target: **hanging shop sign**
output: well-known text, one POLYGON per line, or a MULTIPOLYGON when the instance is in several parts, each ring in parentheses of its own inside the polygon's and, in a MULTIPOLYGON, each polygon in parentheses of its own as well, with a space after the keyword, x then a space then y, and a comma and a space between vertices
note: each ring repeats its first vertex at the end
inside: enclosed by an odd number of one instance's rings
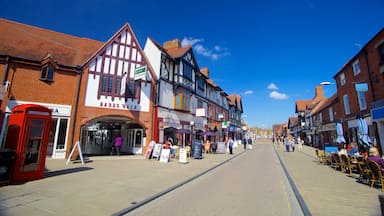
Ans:
POLYGON ((137 80, 146 80, 147 70, 147 65, 144 66, 140 67, 139 67, 135 69, 134 74, 134 79, 137 80))

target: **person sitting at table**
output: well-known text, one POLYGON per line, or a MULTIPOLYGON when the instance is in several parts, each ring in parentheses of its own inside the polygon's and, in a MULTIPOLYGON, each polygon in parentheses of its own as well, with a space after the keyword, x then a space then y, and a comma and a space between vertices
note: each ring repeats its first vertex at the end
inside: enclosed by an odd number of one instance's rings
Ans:
POLYGON ((350 146, 349 152, 348 150, 348 155, 350 156, 354 156, 355 154, 355 156, 359 155, 358 149, 356 144, 355 142, 351 142, 349 148, 350 146))
POLYGON ((339 144, 338 147, 338 154, 340 155, 344 155, 342 154, 347 155, 348 155, 347 149, 346 148, 346 144, 343 142, 339 144))
POLYGON ((371 147, 369 150, 369 154, 368 159, 374 161, 379 165, 382 170, 384 169, 384 159, 381 158, 378 150, 376 147, 371 147))

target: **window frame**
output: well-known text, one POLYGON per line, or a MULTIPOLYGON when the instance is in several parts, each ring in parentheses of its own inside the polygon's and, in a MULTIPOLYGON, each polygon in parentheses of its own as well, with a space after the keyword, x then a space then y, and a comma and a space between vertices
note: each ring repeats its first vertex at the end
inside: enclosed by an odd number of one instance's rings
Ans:
POLYGON ((334 120, 333 109, 334 108, 330 107, 328 109, 329 114, 329 118, 330 122, 333 122, 334 120))
POLYGON ((366 110, 367 108, 367 103, 366 96, 364 91, 358 91, 356 92, 357 94, 359 105, 360 112, 362 110, 366 110))
POLYGON ((176 89, 174 97, 174 107, 176 110, 191 111, 191 92, 181 88, 177 88, 179 89, 176 89))
POLYGON ((361 68, 359 60, 357 60, 352 64, 353 70, 353 72, 355 76, 359 74, 360 74, 361 70, 361 68))
POLYGON ((54 81, 54 78, 55 68, 51 63, 47 63, 43 65, 41 71, 40 76, 40 80, 47 81, 54 81))
POLYGON ((339 79, 340 77, 340 82, 341 86, 344 86, 346 83, 345 74, 343 73, 341 73, 339 79))
POLYGON ((347 94, 346 94, 344 95, 343 95, 344 111, 346 115, 349 115, 351 113, 350 108, 349 99, 347 94))

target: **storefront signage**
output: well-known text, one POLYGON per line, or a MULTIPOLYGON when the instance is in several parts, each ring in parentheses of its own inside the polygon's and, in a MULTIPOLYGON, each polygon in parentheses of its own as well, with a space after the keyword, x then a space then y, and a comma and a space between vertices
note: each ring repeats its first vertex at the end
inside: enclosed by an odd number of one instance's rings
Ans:
POLYGON ((205 112, 205 108, 196 108, 196 116, 206 117, 204 116, 206 116, 205 112))
POLYGON ((123 109, 134 110, 138 111, 139 110, 139 106, 137 105, 131 105, 116 103, 100 102, 100 107, 106 108, 110 108, 123 109))
POLYGON ((154 147, 152 155, 152 158, 156 158, 159 159, 161 152, 162 148, 162 144, 155 144, 154 147))
POLYGON ((328 131, 336 131, 336 125, 335 123, 332 123, 328 124, 322 125, 320 129, 319 128, 319 132, 328 131))
POLYGON ((187 163, 187 150, 185 148, 181 148, 179 151, 179 162, 182 163, 187 163))
POLYGON ((226 150, 226 146, 225 142, 218 142, 216 153, 220 153, 225 154, 226 150))
POLYGON ((145 65, 146 66, 139 67, 135 69, 134 75, 134 79, 137 80, 144 79, 145 81, 147 72, 147 66, 145 65))
POLYGON ((160 162, 164 163, 168 163, 169 162, 170 154, 170 149, 163 149, 161 152, 160 158, 160 162))

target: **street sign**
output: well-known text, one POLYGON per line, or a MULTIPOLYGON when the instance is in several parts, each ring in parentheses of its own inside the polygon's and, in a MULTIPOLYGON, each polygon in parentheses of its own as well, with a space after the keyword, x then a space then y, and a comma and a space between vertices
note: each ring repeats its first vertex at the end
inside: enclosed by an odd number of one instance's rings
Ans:
POLYGON ((147 65, 141 67, 139 67, 135 69, 134 76, 134 80, 146 79, 147 69, 147 65))

